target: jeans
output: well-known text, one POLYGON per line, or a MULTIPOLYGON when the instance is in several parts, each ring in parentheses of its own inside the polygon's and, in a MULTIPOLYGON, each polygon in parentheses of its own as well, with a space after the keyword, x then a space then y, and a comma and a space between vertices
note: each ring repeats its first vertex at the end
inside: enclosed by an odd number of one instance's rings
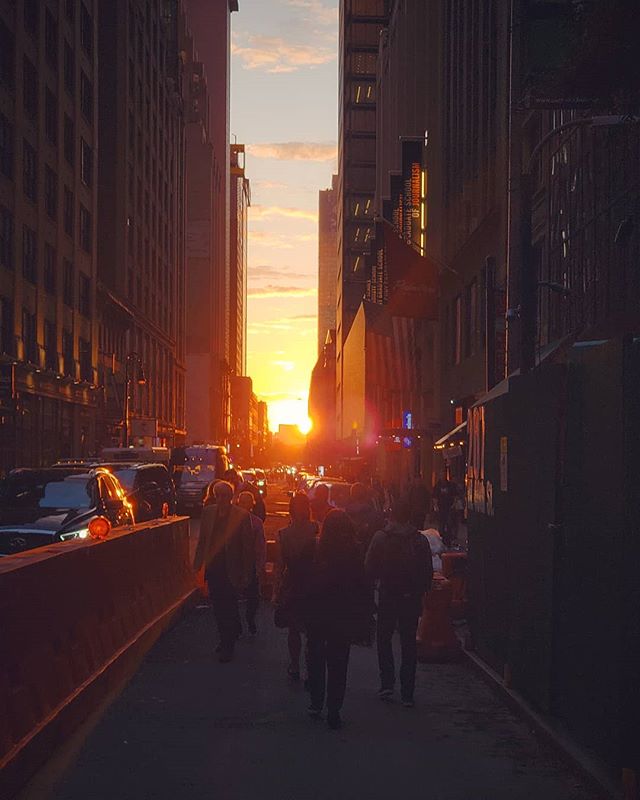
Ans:
POLYGON ((401 654, 400 681, 402 700, 412 700, 414 692, 417 661, 417 653, 416 636, 419 613, 419 602, 414 598, 386 598, 379 603, 377 621, 377 646, 380 676, 382 689, 393 689, 395 684, 395 666, 392 645, 392 638, 396 628, 400 634, 401 654))
POLYGON ((254 575, 245 592, 246 604, 245 613, 247 624, 250 627, 255 626, 257 610, 259 605, 259 580, 257 574, 254 573, 254 575))
POLYGON ((242 630, 240 618, 238 592, 229 580, 226 570, 219 569, 207 570, 205 577, 208 584, 211 603, 219 634, 221 646, 226 649, 233 647, 242 630))
POLYGON ((327 708, 330 713, 339 712, 343 704, 346 687, 347 673, 350 650, 350 641, 343 636, 334 634, 328 631, 309 627, 308 632, 308 666, 311 703, 314 708, 320 709, 324 707, 325 693, 327 708))

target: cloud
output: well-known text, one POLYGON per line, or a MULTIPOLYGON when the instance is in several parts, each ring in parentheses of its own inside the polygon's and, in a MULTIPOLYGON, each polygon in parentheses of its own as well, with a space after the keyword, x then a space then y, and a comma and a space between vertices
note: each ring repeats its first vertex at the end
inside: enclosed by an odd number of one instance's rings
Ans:
POLYGON ((285 142, 283 143, 264 143, 247 145, 247 150, 253 157, 257 158, 283 160, 299 160, 325 162, 337 159, 337 145, 333 143, 293 142, 285 142))
POLYGON ((258 35, 249 35, 246 40, 246 45, 234 40, 232 47, 233 55, 240 59, 245 69, 250 70, 263 70, 269 73, 287 73, 296 71, 302 68, 321 66, 336 59, 335 48, 313 44, 294 44, 281 37, 258 35))
POLYGON ((279 360, 271 361, 272 365, 281 367, 285 371, 290 372, 295 369, 295 362, 289 361, 279 360))
POLYGON ((260 231, 250 230, 249 235, 250 241, 261 246, 288 250, 293 249, 295 244, 314 241, 317 236, 309 234, 275 234, 270 231, 260 231))
POLYGON ((317 223, 318 219, 317 212, 294 208, 274 206, 252 205, 251 210, 251 216, 253 220, 259 220, 275 216, 309 221, 317 223))
POLYGON ((260 287, 253 287, 248 289, 248 296, 256 298, 297 297, 312 297, 317 295, 317 287, 311 287, 267 285, 260 287))
POLYGON ((252 188, 255 188, 269 190, 282 190, 290 188, 287 184, 281 182, 266 180, 252 180, 251 182, 252 188))
POLYGON ((286 4, 291 7, 301 9, 306 11, 305 18, 314 22, 324 25, 336 27, 338 19, 338 11, 337 7, 330 7, 325 5, 319 0, 286 0, 286 4))
POLYGON ((277 267, 265 265, 249 266, 248 277, 250 281, 258 281, 265 279, 271 282, 281 279, 290 280, 298 280, 315 279, 316 275, 316 271, 306 273, 302 272, 295 272, 283 267, 277 267))

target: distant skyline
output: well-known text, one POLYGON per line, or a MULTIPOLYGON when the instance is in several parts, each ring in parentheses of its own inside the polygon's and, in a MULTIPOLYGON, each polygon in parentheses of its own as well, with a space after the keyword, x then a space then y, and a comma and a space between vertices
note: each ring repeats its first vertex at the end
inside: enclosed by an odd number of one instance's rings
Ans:
POLYGON ((251 183, 252 203, 249 222, 248 374, 253 378, 255 393, 269 404, 270 428, 276 432, 280 423, 305 426, 310 373, 315 362, 317 328, 318 190, 330 187, 337 160, 337 0, 240 0, 240 12, 232 15, 232 61, 231 126, 232 140, 247 144, 246 171, 251 183))

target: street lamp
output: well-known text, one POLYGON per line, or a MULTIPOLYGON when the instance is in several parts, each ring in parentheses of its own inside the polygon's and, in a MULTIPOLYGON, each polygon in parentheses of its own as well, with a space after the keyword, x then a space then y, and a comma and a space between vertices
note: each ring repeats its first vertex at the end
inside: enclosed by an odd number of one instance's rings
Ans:
POLYGON ((522 374, 535 368, 535 356, 537 329, 537 292, 540 287, 545 287, 566 297, 570 295, 570 290, 557 283, 548 281, 538 281, 533 258, 532 225, 532 210, 534 190, 532 168, 543 147, 556 135, 566 130, 582 127, 608 127, 638 122, 638 117, 620 116, 613 115, 577 118, 566 122, 549 131, 536 145, 531 152, 521 176, 521 204, 522 213, 521 236, 521 302, 518 315, 521 325, 520 348, 520 366, 522 374))
POLYGON ((130 418, 132 398, 132 393, 134 382, 141 386, 146 385, 146 378, 142 361, 140 355, 135 352, 131 352, 126 356, 125 363, 125 388, 124 403, 123 426, 123 447, 129 448, 130 430, 130 418))

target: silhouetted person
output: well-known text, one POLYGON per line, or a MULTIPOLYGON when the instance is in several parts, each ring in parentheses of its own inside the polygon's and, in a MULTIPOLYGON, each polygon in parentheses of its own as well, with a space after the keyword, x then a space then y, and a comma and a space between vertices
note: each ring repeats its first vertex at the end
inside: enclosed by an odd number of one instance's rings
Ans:
POLYGON ((326 484, 321 483, 315 486, 313 497, 310 501, 311 514, 314 520, 320 524, 322 523, 329 512, 335 507, 329 500, 330 493, 329 488, 326 484))
POLYGON ((390 521, 384 529, 375 534, 366 557, 365 568, 370 579, 378 581, 379 590, 377 626, 377 645, 381 685, 379 691, 380 699, 391 699, 395 684, 395 668, 392 646, 392 639, 395 629, 399 631, 401 647, 400 685, 402 703, 407 706, 413 706, 417 658, 416 633, 424 595, 430 588, 433 574, 432 559, 429 543, 410 522, 410 503, 401 497, 392 505, 390 521))
POLYGON ((310 584, 306 604, 306 622, 308 653, 310 703, 309 712, 310 716, 320 716, 326 702, 328 714, 327 721, 330 727, 335 729, 341 727, 342 722, 340 714, 345 696, 348 665, 351 643, 362 638, 371 615, 371 597, 369 584, 365 577, 362 559, 355 535, 355 529, 346 512, 337 509, 329 512, 322 526, 312 580, 310 584))
POLYGON ((420 479, 415 479, 411 484, 409 489, 410 521, 420 530, 424 529, 426 521, 430 508, 430 494, 426 485, 420 479))
POLYGON ((237 469, 230 468, 225 471, 223 476, 224 480, 228 481, 233 487, 236 500, 241 491, 250 491, 254 497, 255 503, 253 513, 257 516, 264 522, 266 519, 266 506, 257 486, 248 481, 245 481, 241 473, 237 469))
POLYGON ((443 471, 440 478, 433 488, 433 496, 437 511, 439 530, 443 540, 448 547, 451 543, 451 523, 452 511, 457 494, 457 488, 455 484, 447 478, 446 472, 443 471))
POLYGON ((239 595, 248 585, 255 568, 255 550, 254 537, 248 512, 232 504, 233 488, 227 481, 217 481, 213 487, 213 502, 204 506, 201 520, 200 533, 194 563, 195 571, 205 566, 205 578, 208 584, 210 597, 220 639, 218 650, 220 663, 232 661, 235 643, 241 632, 241 627, 238 604, 239 595))
POLYGON ((263 521, 252 512, 255 506, 255 499, 252 493, 248 491, 241 491, 237 499, 237 505, 246 510, 249 514, 254 539, 255 559, 253 574, 244 594, 246 602, 245 613, 248 631, 251 635, 255 635, 257 631, 256 624, 256 615, 259 604, 260 590, 260 581, 266 562, 266 542, 263 521))
POLYGON ((354 483, 350 489, 350 498, 345 510, 354 525, 356 538, 362 554, 363 560, 375 532, 383 528, 385 523, 384 515, 375 506, 369 489, 363 483, 354 483))
POLYGON ((287 672, 290 680, 296 682, 300 680, 300 662, 303 626, 302 609, 314 563, 318 531, 318 525, 310 520, 310 508, 308 496, 298 492, 291 499, 289 506, 290 524, 278 533, 278 550, 274 591, 274 601, 276 608, 275 622, 278 627, 288 627, 288 637, 289 663, 287 672))

